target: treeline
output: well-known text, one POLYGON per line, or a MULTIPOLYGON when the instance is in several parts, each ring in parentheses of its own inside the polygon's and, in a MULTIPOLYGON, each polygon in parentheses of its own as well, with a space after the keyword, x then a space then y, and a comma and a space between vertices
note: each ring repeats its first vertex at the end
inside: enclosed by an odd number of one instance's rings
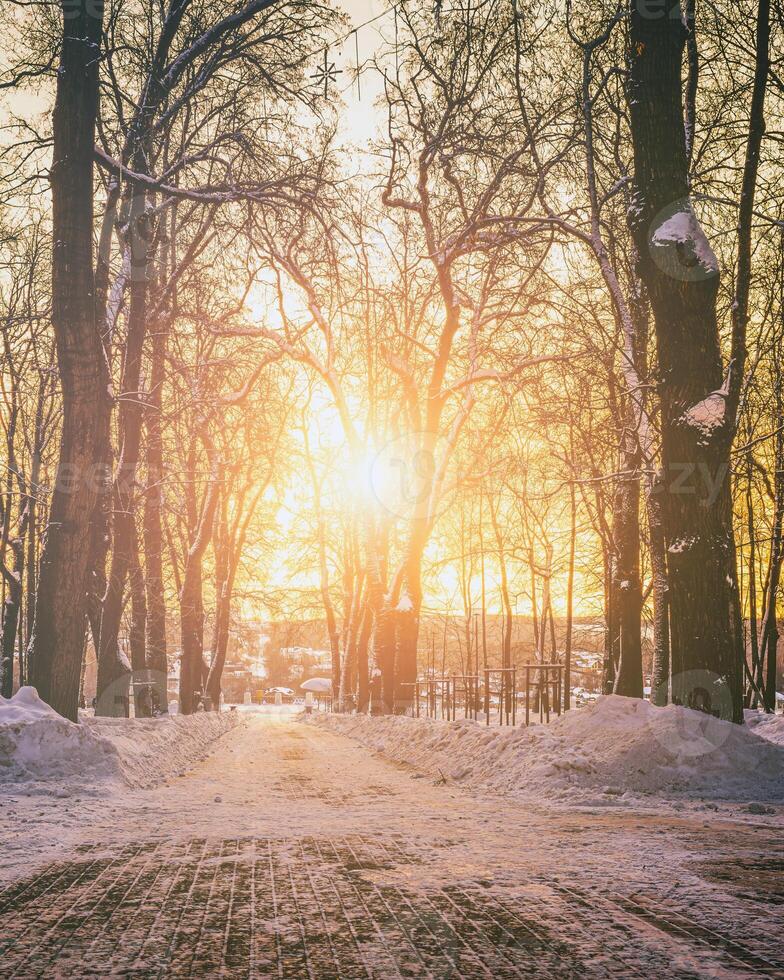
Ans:
POLYGON ((252 278, 240 240, 257 210, 299 212, 329 180, 318 121, 310 118, 314 92, 301 82, 314 49, 335 19, 321 4, 259 0, 222 5, 180 0, 165 5, 76 3, 10 10, 3 16, 18 59, 5 85, 33 87, 55 101, 41 135, 23 119, 11 120, 15 139, 5 150, 4 363, 6 473, 3 506, 3 693, 9 695, 15 674, 67 717, 76 718, 87 639, 98 658, 98 712, 127 714, 131 675, 147 672, 136 711, 166 711, 166 609, 175 601, 180 609, 181 710, 192 711, 196 692, 219 690, 235 579, 253 516, 258 512, 286 431, 286 387, 248 345, 222 339, 218 326, 237 314, 252 278), (217 597, 209 659, 205 661, 203 564, 211 547, 217 597), (42 161, 51 152, 47 191, 42 161), (37 209, 43 189, 52 206, 37 209))
POLYGON ((363 69, 381 77, 379 138, 358 167, 336 130, 337 107, 310 78, 316 59, 346 28, 327 6, 293 0, 235 2, 224 8, 193 0, 153 8, 139 1, 107 3, 14 10, 6 27, 20 42, 5 87, 55 97, 45 133, 16 118, 4 156, 3 415, 7 466, 3 499, 3 692, 25 679, 62 713, 75 718, 87 642, 98 658, 98 711, 125 713, 131 677, 150 677, 137 711, 161 710, 165 702, 167 610, 179 616, 180 710, 192 711, 205 693, 217 703, 232 617, 250 601, 277 618, 323 616, 330 639, 336 702, 366 710, 375 676, 385 711, 407 710, 417 675, 438 661, 420 625, 429 609, 461 617, 460 656, 476 667, 485 650, 488 608, 499 610, 498 665, 512 664, 514 617, 532 616, 536 657, 569 662, 576 618, 601 614, 606 622, 605 688, 620 694, 681 702, 740 722, 744 704, 775 708, 784 489, 782 201, 779 167, 782 17, 777 5, 634 0, 621 4, 504 0, 396 5, 394 41, 363 69), (46 154, 51 198, 38 210, 46 154), (642 660, 645 631, 651 635, 650 675, 642 660))

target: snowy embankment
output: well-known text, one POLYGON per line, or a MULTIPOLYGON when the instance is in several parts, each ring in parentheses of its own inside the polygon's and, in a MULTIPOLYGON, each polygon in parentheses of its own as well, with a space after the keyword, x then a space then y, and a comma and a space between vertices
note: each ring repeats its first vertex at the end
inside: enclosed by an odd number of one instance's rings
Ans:
POLYGON ((240 722, 237 712, 201 713, 187 717, 167 716, 151 719, 84 718, 78 725, 66 720, 40 699, 33 688, 23 687, 10 699, 0 698, 0 783, 39 785, 42 791, 55 791, 59 795, 110 790, 114 787, 147 788, 190 768, 209 753, 217 739, 240 722))
POLYGON ((747 725, 754 733, 771 742, 784 746, 784 715, 770 715, 755 711, 746 711, 745 716, 747 725))
POLYGON ((676 705, 660 709, 644 701, 613 696, 600 698, 594 705, 569 712, 549 725, 526 728, 494 728, 470 721, 445 722, 402 717, 314 716, 313 723, 358 740, 390 758, 408 764, 429 775, 513 795, 577 802, 603 795, 610 798, 652 796, 731 801, 784 801, 784 726, 779 719, 757 723, 755 728, 734 725, 676 705))

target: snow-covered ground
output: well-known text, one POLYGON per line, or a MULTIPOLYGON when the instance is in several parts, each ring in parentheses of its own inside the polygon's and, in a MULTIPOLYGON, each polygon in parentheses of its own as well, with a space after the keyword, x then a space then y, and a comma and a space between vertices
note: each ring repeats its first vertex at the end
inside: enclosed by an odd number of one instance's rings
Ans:
MULTIPOLYGON (((781 807, 769 803, 750 811, 748 802, 777 796, 739 773, 718 803, 700 782, 705 802, 690 802, 683 780, 696 764, 684 746, 658 786, 659 796, 618 796, 595 755, 645 770, 644 752, 667 748, 684 719, 661 727, 647 712, 611 699, 546 729, 499 733, 474 724, 317 717, 306 724, 282 709, 235 712, 243 722, 197 751, 205 757, 189 766, 184 753, 165 779, 153 761, 163 748, 160 732, 183 733, 179 722, 85 722, 82 739, 106 739, 120 759, 122 775, 91 782, 59 777, 51 765, 49 780, 5 779, 0 787, 0 873, 6 883, 0 975, 89 975, 285 977, 386 976, 743 977, 784 964, 778 951, 782 926, 774 868, 783 866, 781 807), (507 786, 486 781, 487 763, 507 772, 507 786), (139 788, 145 758, 149 760, 151 788, 139 788), (354 739, 337 733, 353 726, 354 739), (562 750, 566 768, 554 766, 562 750), (522 799, 515 784, 529 787, 522 799)), ((745 730, 714 732, 710 721, 702 733, 712 752, 776 778, 780 747, 745 730)), ((723 766, 703 758, 718 781, 723 766)), ((42 764, 25 749, 25 766, 42 764)), ((95 758, 115 755, 104 746, 95 758)))
POLYGON ((746 724, 754 733, 772 742, 784 746, 784 715, 780 714, 772 715, 756 711, 746 711, 745 716, 746 724))
POLYGON ((400 717, 373 718, 344 715, 315 716, 314 723, 354 738, 394 760, 410 764, 432 776, 512 795, 573 803, 595 801, 598 797, 747 802, 784 802, 784 718, 748 714, 750 724, 740 727, 681 706, 655 707, 646 701, 610 696, 579 710, 570 711, 546 726, 508 728, 494 727, 471 721, 448 722, 400 717))

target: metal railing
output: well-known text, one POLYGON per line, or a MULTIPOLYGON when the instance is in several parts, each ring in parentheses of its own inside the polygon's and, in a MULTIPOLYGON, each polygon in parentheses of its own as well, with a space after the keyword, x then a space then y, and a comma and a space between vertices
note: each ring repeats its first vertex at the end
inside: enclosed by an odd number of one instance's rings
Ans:
POLYGON ((563 700, 563 664, 528 663, 519 667, 489 668, 478 674, 449 674, 433 675, 399 685, 398 708, 401 712, 412 716, 453 721, 460 717, 492 724, 516 726, 518 714, 524 715, 524 725, 531 725, 532 715, 538 715, 539 723, 549 723, 552 715, 561 716, 563 700), (523 689, 518 691, 518 681, 523 680, 523 689))

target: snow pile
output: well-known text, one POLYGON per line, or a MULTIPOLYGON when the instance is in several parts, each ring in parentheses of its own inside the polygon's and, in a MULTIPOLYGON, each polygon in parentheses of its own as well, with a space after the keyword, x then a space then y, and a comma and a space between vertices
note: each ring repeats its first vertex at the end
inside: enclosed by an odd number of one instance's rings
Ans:
POLYGON ((46 784, 60 795, 72 792, 96 790, 113 786, 148 787, 191 767, 208 753, 216 739, 240 722, 237 712, 203 713, 187 717, 171 716, 139 720, 90 718, 76 724, 65 719, 39 698, 34 688, 24 686, 10 699, 0 698, 0 783, 46 784))
POLYGON ((23 687, 10 699, 0 698, 0 781, 38 781, 84 779, 87 774, 95 780, 117 780, 122 778, 122 767, 118 751, 112 743, 83 725, 76 724, 65 719, 39 698, 35 688, 23 687))
POLYGON ((746 711, 746 724, 755 734, 773 743, 784 746, 784 715, 772 715, 754 711, 746 711))
POLYGON ((87 718, 83 723, 99 738, 112 744, 120 757, 124 781, 134 788, 148 788, 171 777, 184 773, 211 752, 217 739, 240 723, 242 718, 237 711, 226 710, 219 712, 201 712, 191 716, 167 715, 155 718, 124 719, 110 718, 87 718))
POLYGON ((773 744, 748 729, 679 706, 658 708, 645 701, 612 696, 599 698, 595 704, 565 714, 550 725, 525 728, 495 728, 469 721, 444 722, 400 717, 316 716, 312 722, 359 740, 391 758, 409 764, 429 774, 512 794, 573 801, 628 795, 682 796, 718 800, 784 800, 784 745, 773 744))

